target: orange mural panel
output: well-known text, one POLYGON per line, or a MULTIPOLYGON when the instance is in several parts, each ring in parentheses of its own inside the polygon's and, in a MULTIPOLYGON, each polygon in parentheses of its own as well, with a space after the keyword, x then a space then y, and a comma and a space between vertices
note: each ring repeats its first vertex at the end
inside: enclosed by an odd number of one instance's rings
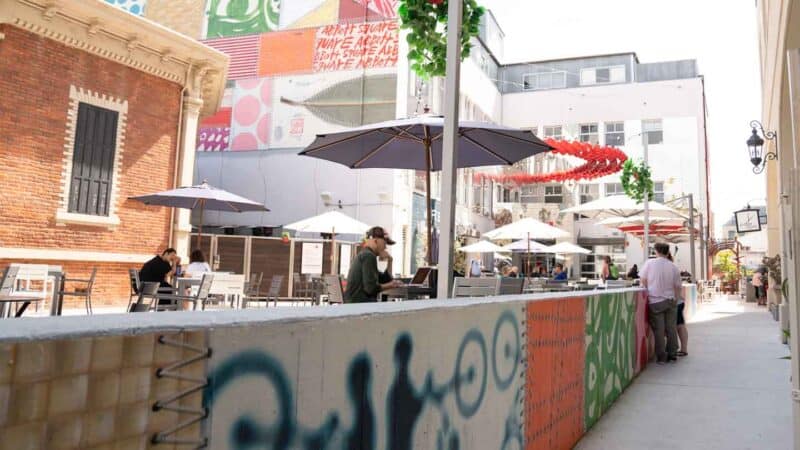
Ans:
POLYGON ((572 448, 584 433, 585 311, 584 298, 565 299, 529 302, 526 308, 526 375, 524 412, 525 446, 526 450, 572 448))
POLYGON ((308 29, 292 30, 266 33, 261 36, 258 72, 260 76, 270 76, 283 74, 311 72, 314 58, 314 50, 317 30, 313 28, 308 29))

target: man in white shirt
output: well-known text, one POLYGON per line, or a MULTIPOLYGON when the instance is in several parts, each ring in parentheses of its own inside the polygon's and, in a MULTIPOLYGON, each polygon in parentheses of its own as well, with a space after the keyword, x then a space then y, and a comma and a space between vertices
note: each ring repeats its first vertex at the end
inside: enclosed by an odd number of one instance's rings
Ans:
POLYGON ((656 356, 658 365, 677 360, 678 339, 677 332, 677 302, 682 292, 682 283, 679 269, 672 262, 668 260, 669 248, 667 244, 659 243, 654 246, 658 257, 647 261, 640 274, 642 286, 648 290, 648 318, 654 334, 656 356), (667 339, 665 351, 664 334, 667 339))

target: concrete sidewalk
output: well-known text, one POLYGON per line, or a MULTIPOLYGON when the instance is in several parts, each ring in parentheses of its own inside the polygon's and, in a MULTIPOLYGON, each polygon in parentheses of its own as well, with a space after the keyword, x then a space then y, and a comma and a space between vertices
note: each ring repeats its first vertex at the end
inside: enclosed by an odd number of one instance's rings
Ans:
POLYGON ((779 343, 779 326, 763 308, 723 297, 703 308, 689 325, 689 355, 676 363, 663 366, 652 364, 641 374, 612 407, 575 447, 580 450, 700 449, 707 450, 717 449, 788 450, 792 449, 792 424, 790 374, 790 360, 781 358, 789 355, 788 347, 779 343))

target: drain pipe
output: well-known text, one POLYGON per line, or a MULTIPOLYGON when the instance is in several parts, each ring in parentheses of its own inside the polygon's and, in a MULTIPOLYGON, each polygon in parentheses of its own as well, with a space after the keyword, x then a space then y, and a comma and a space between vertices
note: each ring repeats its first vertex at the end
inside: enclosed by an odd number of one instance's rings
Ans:
MULTIPOLYGON (((182 136, 183 128, 183 122, 185 96, 188 91, 188 84, 192 68, 192 64, 190 63, 187 69, 186 76, 186 82, 180 93, 180 98, 178 122, 177 134, 175 150, 175 155, 173 177, 173 188, 178 188, 178 175, 180 162, 180 158, 183 148, 183 140, 182 136)), ((168 241, 168 247, 175 247, 174 237, 175 227, 174 223, 176 214, 176 208, 171 208, 170 215, 168 241)))

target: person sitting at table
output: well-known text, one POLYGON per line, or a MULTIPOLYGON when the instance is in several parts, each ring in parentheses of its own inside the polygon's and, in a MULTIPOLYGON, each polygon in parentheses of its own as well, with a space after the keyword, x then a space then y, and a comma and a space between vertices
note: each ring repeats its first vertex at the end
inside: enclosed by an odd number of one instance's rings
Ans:
POLYGON ((637 264, 634 264, 627 274, 627 278, 632 280, 639 279, 639 273, 637 264))
POLYGON ((519 276, 519 268, 516 266, 511 266, 508 276, 514 278, 518 278, 519 276))
POLYGON ((197 277, 201 275, 212 271, 204 256, 203 252, 199 249, 194 249, 190 255, 190 263, 185 270, 186 276, 191 277, 197 277))
POLYGON ((553 276, 553 280, 556 281, 566 281, 568 280, 568 276, 566 271, 564 271, 563 264, 559 263, 557 263, 554 270, 553 276))
POLYGON ((393 259, 391 255, 386 248, 379 256, 378 254, 378 259, 377 263, 379 272, 379 284, 385 284, 391 282, 394 278, 392 274, 393 268, 393 259))
POLYGON ((398 287, 403 284, 395 280, 380 284, 380 273, 378 267, 378 256, 384 254, 387 246, 395 243, 384 229, 376 226, 367 231, 366 240, 362 250, 352 261, 347 278, 347 286, 344 296, 345 303, 376 302, 380 291, 398 287))
POLYGON ((173 288, 169 280, 175 272, 177 267, 180 263, 180 259, 177 254, 175 248, 167 248, 160 254, 145 263, 140 270, 139 275, 140 282, 152 282, 159 283, 161 287, 173 288))

